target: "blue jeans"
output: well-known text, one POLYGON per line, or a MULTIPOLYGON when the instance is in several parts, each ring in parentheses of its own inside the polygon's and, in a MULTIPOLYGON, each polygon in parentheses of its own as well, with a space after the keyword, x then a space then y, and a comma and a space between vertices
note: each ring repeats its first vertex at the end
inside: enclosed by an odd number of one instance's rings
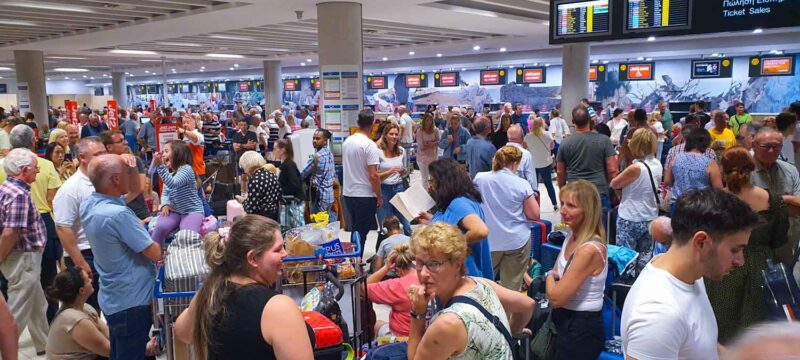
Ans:
MULTIPOLYGON (((344 199, 347 224, 351 232, 358 233, 360 237, 360 246, 363 251, 367 235, 370 230, 377 230, 378 226, 376 221, 377 209, 377 197, 355 197, 343 196, 344 199)), ((379 244, 376 244, 376 252, 378 247, 379 244)))
POLYGON ((556 197, 555 191, 552 180, 552 164, 542 168, 536 168, 536 174, 540 177, 541 181, 545 186, 549 197, 554 207, 559 205, 558 204, 556 197))
POLYGON ((409 222, 395 207, 390 204, 390 200, 398 193, 405 191, 402 182, 400 183, 391 185, 387 184, 381 184, 381 189, 383 200, 381 207, 378 210, 378 223, 382 228, 384 219, 392 215, 396 216, 400 221, 403 228, 404 235, 411 236, 411 226, 409 222))
POLYGON ((122 359, 131 360, 145 359, 146 346, 149 340, 149 334, 153 319, 150 305, 145 305, 127 309, 110 315, 106 315, 106 320, 109 328, 110 342, 110 360, 122 359))

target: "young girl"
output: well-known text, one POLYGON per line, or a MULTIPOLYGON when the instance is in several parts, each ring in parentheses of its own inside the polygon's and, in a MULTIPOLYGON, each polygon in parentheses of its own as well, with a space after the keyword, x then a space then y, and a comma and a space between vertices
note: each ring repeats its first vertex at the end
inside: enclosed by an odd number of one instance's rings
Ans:
POLYGON ((167 142, 162 152, 155 154, 153 163, 164 185, 162 192, 161 204, 158 222, 153 233, 153 240, 162 245, 167 235, 176 229, 185 230, 191 230, 199 233, 204 216, 204 208, 198 195, 198 190, 195 172, 192 167, 192 155, 186 143, 176 140, 167 142))

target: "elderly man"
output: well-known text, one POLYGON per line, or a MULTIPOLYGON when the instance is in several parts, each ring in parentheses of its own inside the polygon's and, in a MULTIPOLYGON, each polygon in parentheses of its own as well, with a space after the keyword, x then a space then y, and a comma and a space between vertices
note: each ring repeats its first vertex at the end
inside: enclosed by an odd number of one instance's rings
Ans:
POLYGON ((134 156, 109 154, 95 157, 88 166, 89 178, 96 191, 80 206, 80 220, 93 249, 104 256, 95 258, 95 265, 100 277, 99 301, 109 326, 110 359, 144 359, 152 321, 151 304, 156 273, 154 262, 162 260, 161 247, 152 241, 149 234, 134 213, 125 204, 124 195, 130 191, 130 187, 138 187, 138 176, 134 156))
POLYGON ((30 184, 35 181, 38 173, 37 156, 27 149, 17 148, 10 151, 3 163, 3 168, 9 176, 0 186, 0 223, 3 229, 0 238, 0 270, 8 282, 8 295, 9 307, 19 327, 20 334, 27 326, 38 356, 43 355, 45 348, 49 329, 46 317, 47 302, 39 281, 41 269, 42 253, 47 240, 44 222, 32 199, 30 184))
POLYGON ((75 155, 79 161, 79 167, 75 174, 65 181, 56 194, 53 203, 56 231, 65 252, 65 263, 68 268, 79 267, 93 277, 93 284, 95 291, 86 302, 99 311, 100 309, 97 298, 97 292, 99 284, 97 274, 94 267, 94 254, 81 224, 79 212, 80 206, 95 190, 87 175, 89 162, 95 157, 106 153, 106 148, 99 137, 88 137, 81 140, 78 144, 75 155))
POLYGON ((106 124, 101 122, 100 116, 96 114, 89 115, 88 124, 82 127, 81 132, 81 138, 92 136, 99 136, 103 131, 107 131, 108 127, 106 124))
MULTIPOLYGON (((771 128, 762 128, 756 136, 753 145, 756 168, 752 174, 751 181, 753 185, 761 187, 773 193, 783 195, 786 203, 791 205, 790 209, 797 210, 800 204, 800 177, 795 166, 779 159, 783 143, 783 137, 781 133, 771 128)), ((798 233, 800 233, 800 223, 795 217, 791 221, 789 241, 783 246, 775 250, 775 256, 788 267, 793 263, 792 255, 798 244, 798 233)))
MULTIPOLYGON (((536 172, 531 153, 523 147, 523 128, 517 124, 513 124, 508 131, 508 138, 509 140, 506 146, 511 146, 516 147, 522 151, 522 158, 516 173, 519 177, 526 180, 530 184, 534 193, 538 198, 538 184, 536 172)), ((554 203, 554 207, 558 205, 554 203)))
POLYGON ((465 147, 466 151, 466 160, 470 176, 473 180, 477 172, 491 171, 493 157, 497 149, 494 146, 488 139, 488 136, 491 131, 489 118, 481 117, 475 121, 474 127, 475 131, 475 135, 467 142, 465 147))
MULTIPOLYGON (((61 257, 63 251, 59 243, 52 215, 52 202, 57 190, 61 185, 61 179, 52 162, 46 159, 37 157, 39 172, 31 186, 30 192, 34 203, 44 222, 47 239, 42 257, 40 281, 44 289, 51 284, 57 273, 57 264, 61 257)), ((33 152, 36 148, 36 139, 34 131, 25 124, 15 126, 10 133, 10 141, 12 149, 18 148, 33 152)), ((47 310, 48 323, 52 321, 58 309, 58 301, 51 301, 47 310)), ((6 174, 0 164, 0 182, 6 180, 6 174)))
POLYGON ((80 140, 80 132, 77 125, 69 124, 65 127, 67 132, 69 141, 68 145, 69 147, 69 154, 73 156, 75 155, 77 145, 80 140))

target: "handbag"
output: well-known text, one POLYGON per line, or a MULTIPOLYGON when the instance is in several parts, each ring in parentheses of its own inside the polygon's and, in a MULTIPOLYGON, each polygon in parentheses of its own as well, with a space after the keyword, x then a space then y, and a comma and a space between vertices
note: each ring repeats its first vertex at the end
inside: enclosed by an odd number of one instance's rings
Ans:
POLYGON ((639 162, 642 163, 646 168, 649 174, 651 186, 653 191, 657 206, 658 210, 658 215, 661 216, 668 216, 668 213, 664 210, 662 208, 661 200, 657 188, 656 188, 652 172, 648 165, 643 161, 639 162))
POLYGON ((557 330, 552 318, 552 312, 550 312, 545 321, 536 333, 531 341, 531 351, 533 354, 535 359, 542 360, 547 360, 556 359, 557 351, 556 341, 557 335, 557 330))

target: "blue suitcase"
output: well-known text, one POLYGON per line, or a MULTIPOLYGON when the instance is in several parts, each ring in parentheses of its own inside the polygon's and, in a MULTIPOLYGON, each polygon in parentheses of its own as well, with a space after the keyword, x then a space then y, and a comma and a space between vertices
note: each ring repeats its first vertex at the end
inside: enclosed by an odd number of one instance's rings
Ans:
POLYGON ((531 258, 535 259, 541 263, 541 245, 547 241, 547 237, 552 231, 552 222, 542 219, 531 223, 531 235, 530 239, 531 243, 531 258))

